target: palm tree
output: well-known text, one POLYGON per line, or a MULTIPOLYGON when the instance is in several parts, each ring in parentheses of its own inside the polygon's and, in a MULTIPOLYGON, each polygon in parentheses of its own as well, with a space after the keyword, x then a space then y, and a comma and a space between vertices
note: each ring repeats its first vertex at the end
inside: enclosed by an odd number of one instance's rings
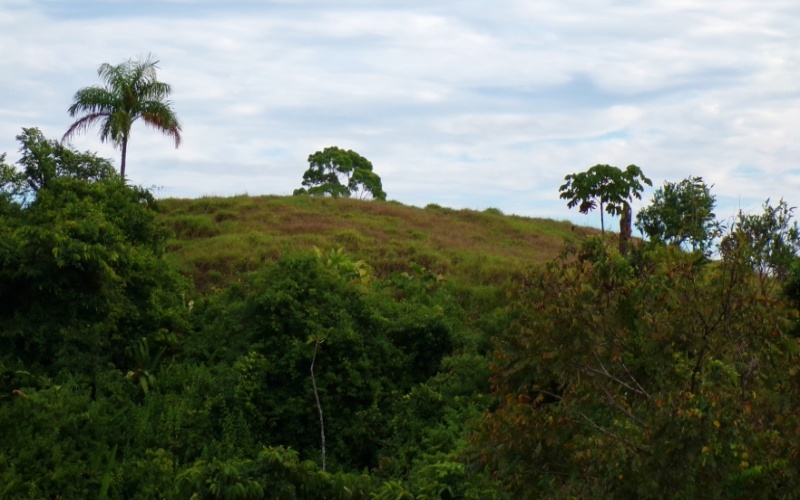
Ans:
POLYGON ((86 87, 76 92, 73 103, 68 110, 71 117, 83 114, 67 131, 62 138, 62 142, 69 140, 75 133, 84 131, 97 123, 101 125, 100 138, 102 142, 110 140, 114 146, 121 148, 121 161, 120 174, 124 178, 125 174, 127 147, 132 124, 140 118, 148 125, 173 138, 177 149, 181 141, 181 126, 167 99, 172 91, 171 85, 156 80, 157 61, 149 54, 144 60, 128 60, 118 65, 102 64, 98 70, 98 74, 105 83, 105 87, 97 86, 86 87))

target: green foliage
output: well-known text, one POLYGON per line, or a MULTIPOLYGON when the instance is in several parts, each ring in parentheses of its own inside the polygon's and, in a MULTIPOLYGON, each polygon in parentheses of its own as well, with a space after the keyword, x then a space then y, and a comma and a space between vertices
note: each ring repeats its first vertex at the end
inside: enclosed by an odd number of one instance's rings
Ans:
POLYGON ((380 177, 374 173, 372 163, 368 160, 354 151, 350 150, 345 150, 332 146, 308 156, 309 168, 304 174, 302 185, 308 187, 295 190, 295 195, 309 194, 335 197, 349 197, 353 196, 361 198, 369 194, 372 198, 385 201, 387 194, 383 191, 380 177))
POLYGON ((89 153, 78 153, 45 139, 33 128, 17 138, 22 142, 22 173, 26 187, 21 197, 16 187, 11 186, 8 210, 1 231, 4 244, 0 246, 0 352, 12 355, 26 367, 39 365, 54 373, 66 367, 90 373, 104 360, 124 365, 124 351, 132 339, 183 328, 181 294, 186 290, 185 284, 162 258, 166 231, 155 221, 155 203, 150 193, 140 188, 126 186, 105 161, 89 153))
MULTIPOLYGON (((466 433, 492 404, 488 391, 490 337, 507 327, 505 283, 520 272, 521 262, 540 259, 574 231, 569 225, 474 211, 431 210, 320 197, 242 197, 168 201, 166 213, 157 214, 150 193, 125 185, 115 173, 93 177, 62 169, 37 192, 30 188, 24 173, 10 167, 2 171, 5 189, 0 242, 1 274, 17 281, 0 280, 0 435, 0 495, 15 498, 443 498, 503 498, 491 476, 468 455, 466 433), (206 296, 190 294, 163 256, 173 250, 170 262, 186 263, 184 250, 196 251, 198 267, 214 277, 216 288, 203 286, 206 296), (320 468, 319 408, 323 409, 329 466, 320 468), (170 226, 177 238, 164 240, 170 226)), ((54 161, 68 148, 52 148, 54 161)))
POLYGON ((101 158, 90 152, 80 153, 53 140, 46 139, 38 128, 23 128, 23 132, 15 138, 21 143, 20 151, 21 157, 18 163, 27 186, 30 191, 25 198, 31 198, 35 192, 47 187, 48 183, 56 179, 66 177, 92 182, 114 178, 115 174, 113 167, 108 160, 101 158))
MULTIPOLYGON (((27 190, 25 174, 19 171, 12 166, 6 163, 6 153, 0 154, 0 222, 2 222, 2 217, 13 214, 20 209, 19 200, 23 199, 27 190)), ((4 223, 0 227, 1 230, 4 223)), ((4 241, 0 238, 0 242, 4 241)))
MULTIPOLYGON (((645 177, 640 168, 635 165, 629 165, 624 171, 615 166, 597 164, 584 172, 565 176, 565 183, 559 188, 560 198, 568 200, 568 207, 573 208, 578 205, 581 213, 587 213, 597 207, 598 199, 601 218, 601 228, 604 233, 603 210, 613 216, 622 215, 624 220, 626 212, 630 210, 629 202, 634 198, 640 199, 644 184, 652 186, 651 180, 645 177)), ((630 233, 629 227, 623 227, 623 221, 621 221, 620 233, 630 233)), ((630 218, 626 224, 630 225, 630 218)))
POLYGON ((0 439, 2 450, 0 461, 0 495, 4 498, 54 498, 59 495, 65 498, 89 498, 99 496, 108 488, 108 469, 113 466, 112 446, 107 439, 114 435, 115 422, 126 408, 115 407, 111 399, 93 400, 89 387, 83 387, 73 378, 68 378, 58 385, 43 379, 34 380, 21 376, 18 381, 25 383, 25 378, 35 386, 20 386, 13 400, 0 405, 0 439))
POLYGON ((315 254, 318 260, 325 266, 332 268, 346 281, 354 281, 366 285, 368 285, 373 276, 372 268, 362 259, 354 262, 344 251, 343 247, 329 250, 326 256, 318 247, 314 247, 315 254))
POLYGON ((105 63, 98 68, 98 75, 105 83, 104 87, 96 86, 86 87, 78 90, 68 111, 71 117, 82 116, 72 124, 64 135, 62 141, 66 141, 77 133, 85 131, 95 124, 100 124, 100 138, 102 142, 109 141, 116 147, 121 149, 120 175, 124 178, 125 174, 127 150, 132 124, 140 118, 147 125, 171 137, 178 148, 181 141, 181 126, 168 99, 172 92, 171 86, 157 80, 158 61, 149 55, 143 60, 129 60, 117 65, 105 63))
POLYGON ((413 475, 412 471, 424 465, 430 465, 431 460, 447 455, 449 460, 455 460, 457 455, 463 451, 465 425, 472 421, 477 421, 490 402, 487 396, 489 372, 488 359, 473 352, 464 352, 445 358, 442 363, 442 370, 427 381, 414 387, 411 391, 396 401, 392 411, 391 436, 380 459, 381 471, 390 477, 413 475))
MULTIPOLYGON (((795 259, 790 267, 785 281, 781 290, 782 295, 787 298, 796 310, 800 311, 800 259, 795 259)), ((800 321, 799 323, 795 317, 795 326, 792 334, 796 337, 800 337, 800 321)))
POLYGON ((126 377, 134 383, 138 382, 146 395, 156 381, 155 373, 164 354, 167 348, 166 346, 162 347, 156 354, 151 353, 149 345, 146 337, 142 337, 139 341, 133 343, 127 350, 127 354, 132 358, 135 363, 135 369, 128 372, 126 377))
POLYGON ((798 420, 795 403, 798 344, 790 335, 794 313, 785 300, 773 293, 768 283, 754 278, 747 246, 721 246, 723 260, 714 266, 697 266, 694 258, 673 247, 659 247, 645 253, 635 265, 618 254, 591 245, 529 278, 519 289, 515 301, 517 322, 498 340, 492 382, 498 406, 487 417, 474 444, 509 493, 517 498, 660 498, 666 490, 678 498, 735 498, 796 496, 800 488, 794 468, 798 420))
POLYGON ((497 215, 500 216, 504 215, 502 211, 502 210, 499 209, 495 207, 487 207, 483 212, 487 214, 497 215))
MULTIPOLYGON (((578 238, 584 233, 568 225, 469 210, 422 209, 325 197, 246 197, 167 201, 168 212, 157 215, 155 202, 147 191, 125 185, 105 161, 65 148, 31 129, 20 136, 30 169, 0 166, 0 497, 17 498, 595 498, 707 497, 716 498, 797 496, 800 489, 796 472, 798 379, 797 360, 797 230, 788 205, 765 206, 764 215, 739 217, 717 252, 721 260, 704 266, 675 246, 647 245, 629 258, 606 248, 604 239, 591 237, 548 266, 530 269, 527 264, 556 254, 551 239, 578 238), (165 250, 197 252, 197 265, 217 276, 207 295, 191 294, 165 258, 165 250), (324 412, 327 466, 321 461, 320 414, 324 412), (167 243, 167 226, 177 237, 167 243)), ((170 262, 186 263, 189 257, 175 253, 170 262)))
MULTIPOLYGON (((438 256, 426 248, 389 248, 395 264, 379 270, 341 248, 342 243, 371 251, 376 243, 373 232, 339 227, 330 240, 308 240, 327 250, 309 254, 310 243, 273 246, 274 233, 255 228, 224 242, 234 284, 204 297, 192 295, 164 257, 166 249, 220 236, 244 219, 261 220, 255 210, 270 198, 200 199, 175 213, 170 225, 182 240, 166 241, 168 225, 157 222, 157 206, 149 192, 126 185, 106 161, 47 140, 32 128, 21 136, 25 164, 16 169, 1 160, 0 293, 0 498, 431 498, 435 497, 492 498, 490 478, 462 462, 465 430, 487 408, 487 381, 486 336, 472 322, 479 317, 491 329, 502 321, 462 309, 462 304, 497 309, 503 302, 499 290, 470 300, 467 286, 443 279, 449 255, 438 256), (320 470, 320 438, 313 384, 324 412, 329 470, 320 470), (236 248, 259 252, 245 260, 236 248), (273 263, 277 248, 288 255, 273 263)), ((295 198, 273 211, 280 217, 288 206, 294 221, 318 220, 305 214, 332 199, 295 198)), ((400 205, 352 203, 379 207, 378 216, 424 212, 400 205)), ((503 266, 482 256, 480 280, 503 266)), ((355 212, 341 203, 332 210, 352 218, 355 212)), ((433 240, 418 230, 422 242, 433 240)))
POLYGON ((706 253, 719 231, 719 223, 715 221, 714 207, 716 200, 710 191, 711 187, 704 183, 701 177, 689 177, 677 183, 665 182, 663 186, 655 191, 651 205, 639 212, 636 218, 636 227, 652 241, 680 246, 688 243, 692 250, 706 253))
POLYGON ((177 475, 176 482, 178 498, 265 499, 294 499, 317 498, 357 499, 372 498, 373 485, 369 477, 364 475, 338 473, 332 474, 321 471, 312 461, 301 462, 295 451, 281 447, 264 447, 254 459, 242 459, 198 461, 191 467, 177 475))
POLYGON ((319 423, 310 371, 311 363, 315 359, 315 375, 321 407, 324 411, 329 462, 339 465, 358 468, 376 465, 378 445, 385 436, 387 412, 394 392, 404 392, 436 371, 440 360, 453 348, 451 326, 445 321, 441 310, 420 303, 411 298, 396 304, 386 293, 371 290, 360 277, 353 280, 352 263, 342 252, 334 251, 328 256, 287 258, 252 275, 245 282, 214 299, 197 305, 198 335, 189 342, 193 350, 207 353, 209 360, 232 360, 240 378, 235 390, 237 406, 241 408, 251 429, 258 429, 259 441, 294 447, 305 457, 318 458, 320 445, 318 432, 319 423))
POLYGON ((791 267, 795 263, 800 246, 800 230, 793 218, 794 207, 790 207, 783 199, 774 207, 767 201, 763 204, 763 214, 746 214, 740 211, 731 228, 731 232, 722 243, 724 248, 729 252, 735 248, 744 253, 746 260, 762 280, 771 277, 783 282, 787 277, 791 267))

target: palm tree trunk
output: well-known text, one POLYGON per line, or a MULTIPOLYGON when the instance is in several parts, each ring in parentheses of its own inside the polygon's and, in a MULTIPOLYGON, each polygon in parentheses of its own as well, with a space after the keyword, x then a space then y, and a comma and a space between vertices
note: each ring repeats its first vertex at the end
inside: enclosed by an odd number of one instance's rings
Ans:
POLYGON ((127 145, 128 139, 127 134, 122 140, 121 155, 121 162, 120 173, 124 181, 125 176, 126 162, 127 145))

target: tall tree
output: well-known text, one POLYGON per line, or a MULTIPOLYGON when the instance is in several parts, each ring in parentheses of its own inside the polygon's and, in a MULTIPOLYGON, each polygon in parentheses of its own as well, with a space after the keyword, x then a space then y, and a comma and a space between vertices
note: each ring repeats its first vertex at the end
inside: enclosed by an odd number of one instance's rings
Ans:
POLYGON ((124 179, 126 165, 127 147, 132 124, 141 118, 146 124, 172 138, 177 149, 181 142, 181 126, 172 108, 172 103, 168 99, 172 92, 172 88, 169 84, 158 81, 156 75, 158 61, 149 55, 143 60, 129 60, 117 65, 105 63, 99 67, 98 74, 106 85, 86 87, 76 92, 73 103, 68 110, 71 117, 82 116, 72 124, 62 138, 62 142, 69 140, 76 133, 84 131, 96 124, 100 124, 100 138, 102 142, 110 140, 113 145, 121 150, 121 160, 120 173, 124 179))
POLYGON ((604 234, 603 210, 613 216, 620 215, 620 251, 624 254, 631 231, 631 211, 630 202, 634 198, 641 199, 641 193, 643 189, 643 183, 652 186, 651 180, 645 176, 640 168, 635 165, 629 165, 624 171, 614 166, 598 164, 583 172, 565 176, 565 183, 559 189, 561 199, 568 199, 568 208, 578 206, 581 213, 587 213, 596 208, 598 200, 601 217, 601 230, 604 234))
POLYGON ((380 177, 374 172, 372 163, 361 155, 351 150, 344 150, 333 145, 308 156, 309 168, 304 174, 302 185, 308 187, 295 190, 294 195, 305 194, 350 197, 354 195, 358 197, 364 197, 368 192, 374 199, 385 200, 387 194, 383 191, 380 177))
POLYGON ((707 251, 712 241, 719 231, 720 225, 715 219, 714 208, 716 200, 710 191, 711 187, 704 183, 702 177, 689 177, 677 183, 667 182, 655 191, 651 205, 640 212, 636 218, 636 227, 652 241, 679 246, 686 244, 691 245, 692 250, 707 251))

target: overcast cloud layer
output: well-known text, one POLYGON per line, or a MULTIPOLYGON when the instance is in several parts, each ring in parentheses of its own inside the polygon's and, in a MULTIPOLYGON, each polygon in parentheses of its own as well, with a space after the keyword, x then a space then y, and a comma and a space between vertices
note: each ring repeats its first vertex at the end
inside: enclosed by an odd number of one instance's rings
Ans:
MULTIPOLYGON (((153 52, 160 60, 159 79, 174 85, 173 105, 184 126, 182 148, 175 150, 170 140, 136 122, 129 147, 128 170, 130 182, 159 188, 158 196, 289 194, 300 185, 309 154, 331 145, 354 150, 372 161, 390 199, 419 206, 435 203, 456 208, 498 208, 506 213, 567 219, 580 224, 600 225, 597 213, 585 216, 567 209, 557 192, 564 176, 602 162, 622 167, 637 163, 656 186, 697 174, 714 186, 720 218, 758 209, 767 197, 800 205, 800 140, 800 3, 793 0, 664 0, 635 2, 626 0, 365 1, 120 1, 4 0, 0 5, 0 147, 12 162, 18 158, 15 137, 23 127, 38 127, 49 137, 58 139, 72 122, 66 111, 77 89, 99 83, 96 67, 153 52)), ((93 131, 74 139, 73 145, 119 161, 117 152, 93 131)))

